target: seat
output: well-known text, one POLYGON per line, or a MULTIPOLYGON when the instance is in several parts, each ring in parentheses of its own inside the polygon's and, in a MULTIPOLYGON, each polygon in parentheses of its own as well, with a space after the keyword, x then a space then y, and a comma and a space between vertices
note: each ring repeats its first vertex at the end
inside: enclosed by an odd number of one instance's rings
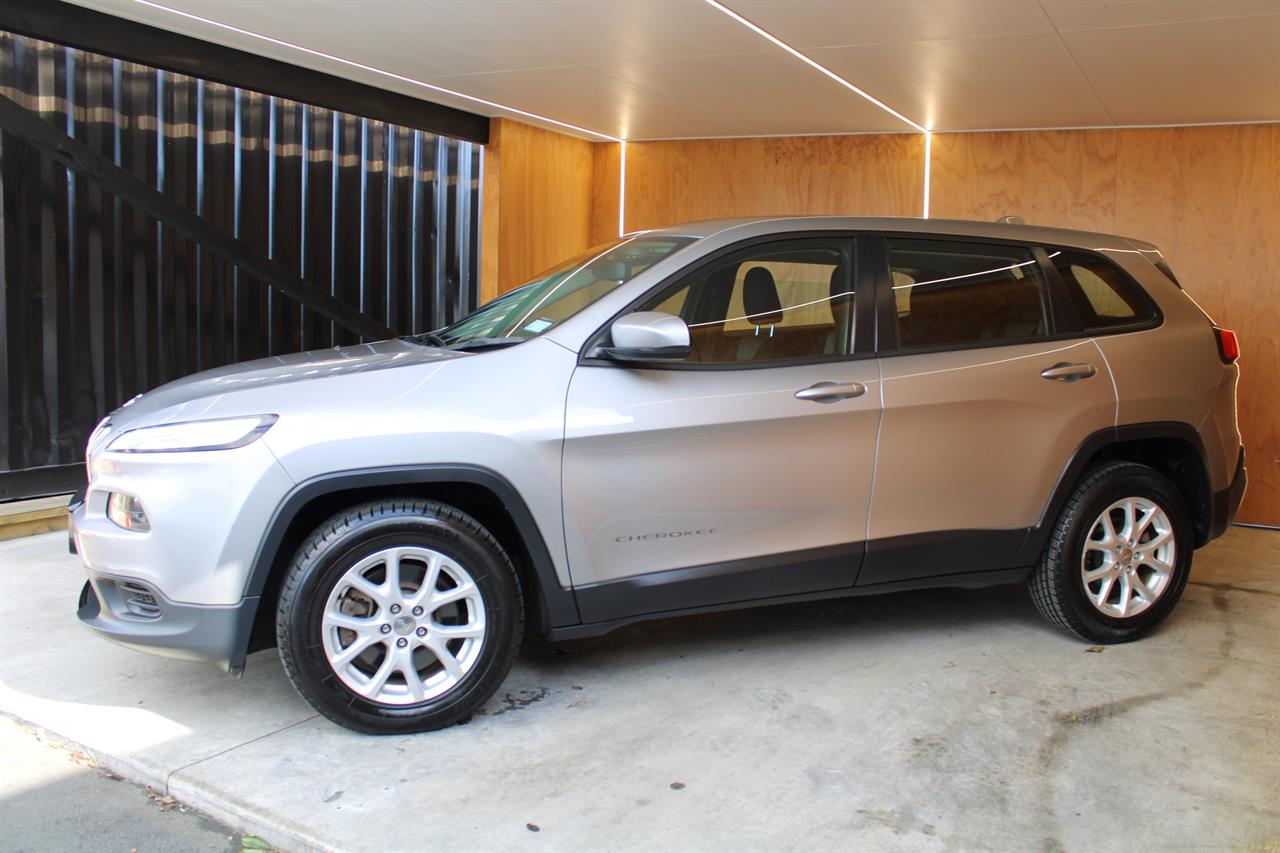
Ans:
POLYGON ((983 339, 984 315, 983 304, 988 297, 982 286, 966 285, 926 285, 914 286, 910 299, 911 312, 898 318, 900 344, 907 346, 931 347, 957 344, 983 339))
POLYGON ((1005 307, 996 323, 997 328, 994 337, 1005 339, 1020 339, 1045 334, 1043 309, 1040 289, 1034 281, 1027 279, 1020 279, 1010 283, 1004 287, 1005 307))

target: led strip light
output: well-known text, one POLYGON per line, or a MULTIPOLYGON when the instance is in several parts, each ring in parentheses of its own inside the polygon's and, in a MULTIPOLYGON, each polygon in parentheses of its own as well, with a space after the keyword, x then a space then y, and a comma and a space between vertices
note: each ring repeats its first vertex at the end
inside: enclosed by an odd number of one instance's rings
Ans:
POLYGON ((926 128, 898 112, 841 76, 832 71, 803 53, 716 0, 704 0, 711 6, 760 35, 823 74, 921 133, 928 133, 926 128))
POLYGON ((232 32, 329 60, 351 67, 443 94, 561 127, 611 142, 623 142, 620 138, 503 104, 487 100, 413 78, 286 41, 163 5, 152 0, 133 0, 139 4, 232 32))

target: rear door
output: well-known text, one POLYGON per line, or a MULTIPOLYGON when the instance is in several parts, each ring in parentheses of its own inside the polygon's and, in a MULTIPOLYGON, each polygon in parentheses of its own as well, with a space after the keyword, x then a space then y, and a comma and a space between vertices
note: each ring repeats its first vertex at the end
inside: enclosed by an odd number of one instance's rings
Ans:
POLYGON ((869 321, 872 301, 853 286, 854 237, 837 235, 768 241, 726 252, 661 287, 631 310, 660 310, 682 316, 691 327, 692 351, 687 361, 638 367, 585 359, 573 376, 568 394, 563 475, 566 541, 573 578, 584 620, 591 621, 852 586, 861 563, 879 417, 879 377, 868 334, 855 335, 854 304, 869 321))
POLYGON ((1029 528, 1038 522, 1058 477, 1085 436, 1115 424, 1116 397, 1106 363, 1095 343, 1084 337, 1042 250, 1029 246, 989 241, 887 236, 881 247, 878 313, 884 411, 868 532, 868 557, 858 586, 1014 568, 1028 557, 1018 555, 1029 528))

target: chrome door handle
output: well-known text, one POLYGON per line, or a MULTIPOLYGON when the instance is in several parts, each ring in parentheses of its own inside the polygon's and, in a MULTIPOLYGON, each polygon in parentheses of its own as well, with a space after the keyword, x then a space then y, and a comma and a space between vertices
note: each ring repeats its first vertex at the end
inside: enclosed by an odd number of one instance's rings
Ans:
POLYGON ((1093 364, 1075 364, 1063 362, 1041 371, 1040 375, 1046 379, 1069 382, 1092 377, 1098 372, 1093 364))
POLYGON ((794 395, 796 399, 810 401, 827 404, 836 402, 840 400, 858 397, 866 393, 866 387, 859 383, 838 383, 830 381, 823 381, 803 389, 796 391, 794 395))

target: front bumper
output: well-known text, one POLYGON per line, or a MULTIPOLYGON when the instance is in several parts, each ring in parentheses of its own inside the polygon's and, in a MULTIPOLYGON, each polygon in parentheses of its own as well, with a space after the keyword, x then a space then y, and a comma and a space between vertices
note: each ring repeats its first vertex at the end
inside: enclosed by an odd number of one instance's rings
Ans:
POLYGON ((91 574, 80 593, 77 614, 84 625, 103 638, 123 646, 175 659, 213 663, 229 673, 243 668, 245 655, 244 638, 249 636, 258 603, 258 597, 245 598, 239 604, 227 606, 206 606, 175 603, 166 598, 154 588, 135 580, 91 574))
POLYGON ((262 441, 223 451, 144 454, 101 454, 91 460, 91 479, 84 497, 72 502, 68 519, 70 547, 83 561, 89 579, 80 596, 77 614, 86 627, 112 642, 165 657, 213 663, 231 672, 243 667, 259 597, 247 594, 248 573, 268 520, 293 484, 262 441), (142 502, 151 525, 146 531, 119 528, 105 513, 111 493, 129 494, 142 502))

